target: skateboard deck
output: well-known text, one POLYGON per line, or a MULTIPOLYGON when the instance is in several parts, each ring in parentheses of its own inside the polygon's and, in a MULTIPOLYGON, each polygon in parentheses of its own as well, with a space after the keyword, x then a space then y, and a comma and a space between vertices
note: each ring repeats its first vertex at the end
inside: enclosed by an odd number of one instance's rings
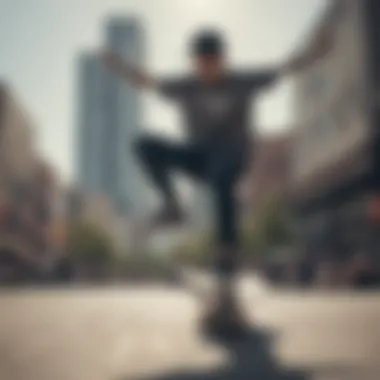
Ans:
MULTIPOLYGON (((242 318, 237 318, 226 311, 225 316, 222 312, 214 317, 210 318, 208 316, 211 305, 218 300, 215 299, 215 294, 218 294, 215 284, 217 282, 216 277, 212 279, 210 274, 187 270, 183 268, 178 267, 179 276, 182 284, 186 290, 192 294, 200 306, 200 311, 198 317, 198 330, 203 337, 214 339, 243 339, 248 336, 249 326, 243 312, 239 308, 239 317, 242 313, 242 318)), ((133 232, 133 243, 135 250, 144 250, 152 235, 155 231, 148 222, 140 222, 135 224, 135 228, 133 232)))
POLYGON ((202 337, 213 340, 217 340, 221 339, 228 340, 244 339, 249 336, 250 326, 244 312, 240 307, 236 310, 237 314, 235 314, 229 310, 221 311, 218 313, 211 313, 213 303, 220 301, 215 298, 215 294, 218 294, 217 289, 212 282, 216 283, 216 279, 207 282, 199 276, 193 275, 185 272, 181 274, 185 288, 195 296, 196 300, 199 304, 199 313, 197 319, 197 324, 198 330, 202 337))

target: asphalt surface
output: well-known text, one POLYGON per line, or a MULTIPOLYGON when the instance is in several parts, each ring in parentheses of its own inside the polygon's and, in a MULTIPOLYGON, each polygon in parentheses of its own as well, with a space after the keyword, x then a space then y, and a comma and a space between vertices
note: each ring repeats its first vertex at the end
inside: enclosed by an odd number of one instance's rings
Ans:
POLYGON ((252 323, 252 336, 244 342, 219 343, 206 340, 199 332, 197 318, 201 310, 199 303, 192 293, 182 290, 151 286, 86 289, 65 289, 4 291, 0 293, 0 380, 125 380, 129 379, 170 380, 233 379, 294 380, 380 380, 380 297, 377 293, 368 294, 306 292, 302 293, 273 291, 257 284, 247 285, 242 293, 242 299, 252 323))

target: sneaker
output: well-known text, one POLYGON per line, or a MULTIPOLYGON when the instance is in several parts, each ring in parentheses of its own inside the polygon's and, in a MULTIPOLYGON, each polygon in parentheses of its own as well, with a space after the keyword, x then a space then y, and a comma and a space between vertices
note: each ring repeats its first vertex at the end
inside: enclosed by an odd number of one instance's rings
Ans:
POLYGON ((152 217, 148 221, 144 220, 137 221, 134 225, 134 231, 132 235, 132 242, 134 249, 138 250, 145 249, 148 240, 149 240, 151 233, 154 233, 156 229, 168 227, 176 227, 180 225, 185 221, 185 217, 181 211, 178 207, 167 207, 160 210, 152 217))
POLYGON ((239 306, 236 299, 232 297, 225 298, 219 297, 212 302, 201 319, 201 323, 206 333, 213 335, 223 336, 231 338, 232 337, 238 337, 243 336, 249 331, 249 324, 247 318, 245 318, 243 311, 239 306))

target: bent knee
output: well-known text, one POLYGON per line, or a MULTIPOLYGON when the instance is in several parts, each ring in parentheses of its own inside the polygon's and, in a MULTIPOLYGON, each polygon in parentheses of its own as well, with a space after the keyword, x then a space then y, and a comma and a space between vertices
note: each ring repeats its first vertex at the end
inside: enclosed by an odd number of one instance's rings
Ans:
POLYGON ((159 148, 159 142, 153 137, 148 136, 144 136, 136 139, 133 144, 133 150, 135 154, 139 157, 144 159, 149 158, 158 154, 160 149, 159 148))

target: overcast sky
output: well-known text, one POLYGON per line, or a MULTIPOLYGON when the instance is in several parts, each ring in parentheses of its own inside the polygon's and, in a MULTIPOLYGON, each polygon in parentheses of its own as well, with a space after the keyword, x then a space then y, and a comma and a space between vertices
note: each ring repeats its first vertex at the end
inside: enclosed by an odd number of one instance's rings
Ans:
MULTIPOLYGON (((75 56, 79 51, 93 49, 101 44, 104 17, 114 14, 130 14, 141 18, 147 33, 147 66, 152 72, 162 73, 179 72, 187 69, 186 40, 199 26, 214 26, 225 29, 231 48, 231 60, 237 66, 280 63, 303 39, 325 6, 328 0, 0 0, 0 76, 13 86, 33 117, 38 132, 38 143, 45 155, 54 162, 66 177, 70 178, 72 171, 72 156, 74 120, 74 87, 75 56)), ((287 127, 291 122, 291 100, 289 84, 280 84, 272 91, 264 96, 259 106, 258 123, 265 132, 287 127)), ((152 96, 144 100, 145 108, 144 125, 172 134, 178 127, 175 112, 166 104, 152 96)))

